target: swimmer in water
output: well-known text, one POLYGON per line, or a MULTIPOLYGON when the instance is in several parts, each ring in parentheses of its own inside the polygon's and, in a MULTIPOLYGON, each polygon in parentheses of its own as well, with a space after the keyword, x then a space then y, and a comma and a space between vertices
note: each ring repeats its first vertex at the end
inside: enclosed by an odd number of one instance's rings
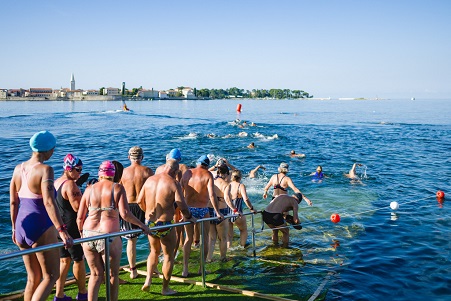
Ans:
POLYGON ((257 167, 250 171, 249 176, 249 178, 256 178, 256 175, 259 169, 261 169, 265 170, 266 168, 264 166, 258 165, 257 167))
POLYGON ((254 142, 251 142, 247 147, 247 148, 254 149, 255 147, 255 146, 254 142))
POLYGON ((317 182, 322 182, 323 179, 328 177, 324 175, 322 171, 322 166, 320 165, 319 164, 315 172, 311 173, 310 176, 312 176, 312 181, 317 182))
POLYGON ((295 150, 291 150, 290 155, 290 157, 296 157, 303 158, 307 155, 303 154, 296 154, 295 150))
POLYGON ((348 174, 345 174, 345 177, 350 178, 352 180, 359 180, 359 178, 356 173, 356 171, 355 171, 357 166, 362 166, 362 164, 358 163, 354 163, 348 174))

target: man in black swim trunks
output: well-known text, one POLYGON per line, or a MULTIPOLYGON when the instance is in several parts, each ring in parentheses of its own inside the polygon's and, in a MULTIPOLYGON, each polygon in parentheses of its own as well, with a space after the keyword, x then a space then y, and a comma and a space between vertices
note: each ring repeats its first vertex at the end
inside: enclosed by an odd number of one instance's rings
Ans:
POLYGON ((293 210, 293 220, 294 224, 299 225, 300 223, 298 215, 299 204, 304 196, 300 193, 296 193, 292 196, 286 195, 279 195, 271 201, 262 213, 263 220, 269 227, 273 229, 272 239, 275 245, 278 245, 278 231, 282 231, 282 246, 287 247, 289 240, 289 228, 285 227, 287 225, 284 218, 284 213, 293 210), (276 229, 280 227, 283 229, 276 229))

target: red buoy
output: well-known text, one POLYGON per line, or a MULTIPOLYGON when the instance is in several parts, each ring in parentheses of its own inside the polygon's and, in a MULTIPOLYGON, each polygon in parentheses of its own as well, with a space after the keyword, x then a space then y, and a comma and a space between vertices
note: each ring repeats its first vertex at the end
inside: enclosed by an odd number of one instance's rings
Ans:
POLYGON ((333 223, 336 223, 340 222, 340 218, 339 214, 333 213, 335 214, 332 214, 330 218, 333 223))
POLYGON ((242 105, 240 104, 238 104, 236 110, 237 112, 241 112, 241 109, 242 105))
POLYGON ((445 197, 445 193, 443 191, 439 190, 436 194, 437 198, 444 198, 445 197))

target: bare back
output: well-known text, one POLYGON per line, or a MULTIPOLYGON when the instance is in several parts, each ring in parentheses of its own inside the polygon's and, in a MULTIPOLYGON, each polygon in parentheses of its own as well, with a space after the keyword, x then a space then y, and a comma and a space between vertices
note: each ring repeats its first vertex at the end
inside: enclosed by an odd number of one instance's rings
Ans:
MULTIPOLYGON (((215 179, 214 180, 214 189, 217 199, 218 199, 219 209, 223 209, 228 207, 227 204, 224 199, 224 192, 225 188, 230 184, 227 181, 221 178, 217 178, 215 179)), ((209 203, 209 207, 212 207, 211 203, 210 205, 209 203)))
POLYGON ((181 183, 184 191, 184 195, 188 206, 192 207, 203 208, 207 207, 209 200, 215 198, 214 191, 214 186, 213 184, 214 180, 212 174, 208 170, 199 166, 195 168, 190 169, 183 174, 181 183))
POLYGON ((83 207, 79 211, 79 218, 81 214, 89 213, 84 223, 83 229, 98 231, 104 233, 119 232, 119 203, 124 197, 125 192, 122 186, 118 184, 114 185, 113 181, 103 180, 87 188, 82 198, 83 207), (114 195, 114 201, 112 198, 114 195))
POLYGON ((139 193, 145 182, 149 177, 153 175, 153 171, 148 167, 137 164, 132 164, 132 165, 124 169, 122 177, 120 182, 124 187, 127 195, 127 199, 129 203, 136 203, 139 193))
POLYGON ((298 204, 295 198, 291 196, 287 195, 279 195, 269 203, 265 210, 266 212, 273 213, 278 213, 287 212, 291 210, 293 210, 295 216, 296 215, 297 217, 298 205, 298 204))
POLYGON ((147 179, 138 198, 140 203, 144 202, 145 216, 146 219, 153 222, 160 221, 172 221, 175 211, 174 202, 180 201, 181 193, 181 188, 179 183, 169 175, 166 173, 160 173, 147 179))

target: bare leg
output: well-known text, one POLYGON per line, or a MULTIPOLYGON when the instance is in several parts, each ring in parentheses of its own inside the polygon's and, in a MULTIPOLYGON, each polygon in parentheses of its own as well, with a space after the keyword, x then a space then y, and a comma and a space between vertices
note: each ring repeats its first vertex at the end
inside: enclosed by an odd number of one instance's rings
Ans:
POLYGON ((284 247, 288 247, 289 239, 289 228, 283 228, 285 229, 280 229, 280 232, 281 230, 283 236, 282 237, 282 246, 284 247))
POLYGON ((86 275, 85 260, 80 260, 82 261, 78 261, 74 262, 73 267, 73 273, 76 280, 79 292, 79 293, 83 294, 87 293, 86 282, 86 275))
POLYGON ((240 232, 240 245, 243 247, 247 246, 246 245, 248 235, 247 230, 246 216, 241 216, 243 217, 238 217, 235 223, 237 226, 240 232))
POLYGON ((178 292, 169 288, 169 284, 172 274, 174 263, 174 251, 176 240, 175 230, 173 229, 167 236, 157 241, 161 242, 161 246, 163 251, 164 257, 163 265, 162 269, 163 277, 162 291, 162 295, 172 295, 178 292))
MULTIPOLYGON (((216 226, 218 230, 219 245, 220 251, 220 258, 221 262, 226 260, 227 246, 227 239, 229 226, 229 222, 226 220, 216 226)), ((213 228, 213 226, 210 227, 213 228)))
POLYGON ((150 252, 147 261, 147 274, 146 279, 143 286, 142 286, 141 290, 145 291, 149 291, 152 283, 152 275, 155 269, 157 269, 158 259, 159 253, 160 255, 161 249, 160 240, 151 236, 148 236, 150 247, 150 252))
MULTIPOLYGON (((60 275, 60 258, 58 249, 53 249, 48 251, 35 253, 37 255, 24 256, 24 261, 27 268, 27 273, 32 272, 32 275, 28 274, 27 288, 31 294, 29 294, 30 300, 45 300, 50 294, 54 286, 60 275)), ((55 227, 50 227, 37 241, 32 247, 36 247, 57 242, 55 227)))
POLYGON ((24 301, 30 301, 32 298, 34 293, 40 282, 42 278, 42 274, 40 266, 36 256, 36 254, 30 254, 28 255, 24 255, 23 258, 27 273, 27 281, 26 286, 24 292, 24 301))
POLYGON ((211 262, 215 247, 216 240, 217 236, 217 229, 216 231, 217 225, 213 224, 210 225, 209 238, 210 238, 209 243, 209 248, 206 261, 209 262, 211 262))
POLYGON ((100 254, 91 250, 87 245, 87 243, 83 243, 83 248, 86 259, 91 273, 89 278, 88 287, 88 301, 98 300, 98 294, 100 286, 104 279, 104 275, 105 271, 101 256, 100 254))
MULTIPOLYGON (((278 245, 278 231, 280 230, 273 230, 272 237, 273 243, 276 245, 278 245)), ((274 226, 269 226, 272 228, 274 228, 274 226)))
MULTIPOLYGON (((207 254, 208 254, 209 246, 209 234, 210 222, 208 221, 204 221, 206 222, 201 222, 203 223, 204 231, 203 230, 204 235, 201 238, 203 241, 204 259, 203 257, 204 262, 205 262, 207 254)), ((199 270, 198 273, 201 274, 201 266, 199 266, 199 270)), ((208 218, 209 216, 209 214, 208 214, 203 217, 204 218, 208 218)))
MULTIPOLYGON (((122 242, 120 237, 116 237, 112 243, 111 241, 110 254, 110 273, 111 301, 118 301, 119 285, 119 274, 120 260, 122 252, 122 242)), ((105 255, 104 258, 105 263, 105 255)))
POLYGON ((227 248, 231 248, 233 243, 234 230, 233 229, 233 223, 230 222, 230 220, 226 220, 225 222, 229 223, 228 229, 227 242, 227 248))
POLYGON ((133 237, 135 238, 127 239, 127 256, 129 264, 130 270, 130 277, 131 279, 135 279, 138 275, 136 268, 136 251, 137 237, 133 237))
POLYGON ((193 241, 194 229, 194 225, 190 224, 189 225, 185 225, 186 236, 184 245, 183 246, 183 268, 182 277, 187 277, 189 272, 188 267, 189 260, 190 256, 192 243, 193 241))
POLYGON ((71 258, 70 257, 60 258, 60 276, 57 281, 56 284, 56 289, 55 296, 59 298, 63 298, 64 296, 64 288, 67 277, 67 275, 69 271, 71 262, 71 258))

